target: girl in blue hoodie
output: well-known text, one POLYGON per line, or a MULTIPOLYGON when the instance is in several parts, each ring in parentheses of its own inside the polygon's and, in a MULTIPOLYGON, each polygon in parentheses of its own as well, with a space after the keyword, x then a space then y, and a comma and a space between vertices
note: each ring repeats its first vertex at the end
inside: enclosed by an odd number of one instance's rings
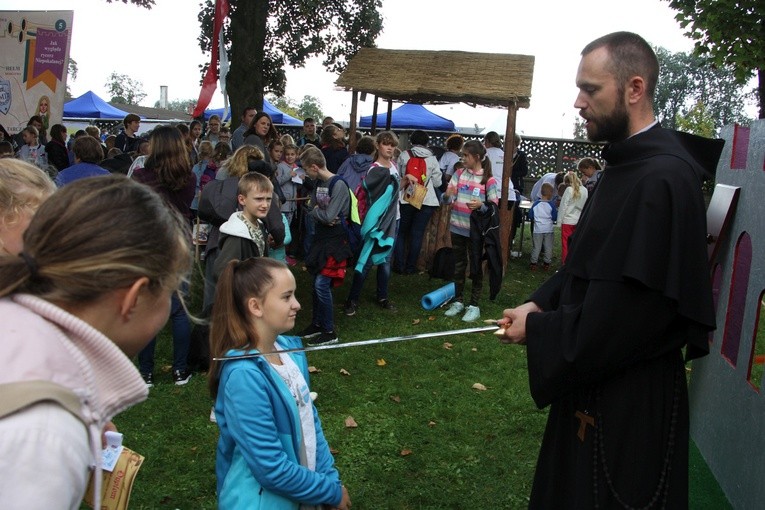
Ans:
POLYGON ((215 400, 214 410, 220 432, 216 460, 217 489, 219 508, 226 510, 232 509, 295 510, 325 505, 342 510, 350 509, 351 503, 347 490, 342 485, 309 392, 307 360, 304 353, 282 353, 287 349, 302 347, 300 338, 280 335, 293 328, 300 305, 295 297, 295 279, 285 264, 269 258, 253 258, 243 261, 233 260, 227 265, 218 282, 211 326, 211 353, 213 357, 232 356, 258 352, 264 354, 254 358, 211 362, 209 384, 215 400))

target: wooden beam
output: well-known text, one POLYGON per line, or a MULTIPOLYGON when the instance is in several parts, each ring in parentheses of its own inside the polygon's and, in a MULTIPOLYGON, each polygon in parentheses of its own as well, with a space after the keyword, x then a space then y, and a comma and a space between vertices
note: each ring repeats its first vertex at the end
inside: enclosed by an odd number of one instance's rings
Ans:
POLYGON ((392 100, 388 99, 387 117, 386 122, 386 130, 390 130, 391 129, 392 117, 392 100))
POLYGON ((502 254, 503 266, 506 269, 509 257, 510 249, 510 236, 513 218, 514 210, 507 210, 506 203, 501 203, 509 196, 508 193, 512 191, 511 180, 513 165, 513 151, 516 122, 516 116, 518 107, 516 101, 510 101, 507 106, 508 110, 506 129, 505 133, 503 174, 501 186, 503 199, 500 202, 499 212, 500 220, 500 238, 502 254))
POLYGON ((371 130, 371 135, 374 136, 376 135, 377 127, 378 102, 378 96, 376 95, 374 96, 373 107, 372 119, 371 130))
POLYGON ((358 91, 353 90, 352 95, 352 104, 350 116, 349 153, 354 155, 356 146, 357 116, 358 102, 358 91))

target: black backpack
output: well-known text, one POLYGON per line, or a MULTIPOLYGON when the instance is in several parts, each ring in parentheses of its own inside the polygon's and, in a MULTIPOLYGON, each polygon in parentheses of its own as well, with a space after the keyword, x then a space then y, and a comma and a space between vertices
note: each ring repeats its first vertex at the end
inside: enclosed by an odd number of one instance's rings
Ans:
POLYGON ((223 180, 213 180, 207 183, 203 189, 198 204, 198 215, 201 220, 208 222, 218 227, 227 221, 231 215, 237 210, 238 206, 237 195, 238 197, 238 185, 239 179, 235 177, 229 177, 223 180))
POLYGON ((453 250, 451 247, 442 247, 435 253, 429 274, 430 274, 431 278, 438 278, 449 281, 452 281, 454 277, 455 265, 455 260, 453 250))

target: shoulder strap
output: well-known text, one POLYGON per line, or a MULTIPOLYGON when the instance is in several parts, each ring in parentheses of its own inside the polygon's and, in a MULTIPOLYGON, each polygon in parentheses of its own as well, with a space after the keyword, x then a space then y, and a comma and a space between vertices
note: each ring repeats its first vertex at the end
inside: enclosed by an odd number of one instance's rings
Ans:
POLYGON ((0 419, 38 403, 47 401, 58 404, 85 424, 88 424, 81 413, 82 403, 77 395, 71 390, 53 382, 41 380, 34 380, 0 384, 0 393, 3 397, 0 401, 0 419))

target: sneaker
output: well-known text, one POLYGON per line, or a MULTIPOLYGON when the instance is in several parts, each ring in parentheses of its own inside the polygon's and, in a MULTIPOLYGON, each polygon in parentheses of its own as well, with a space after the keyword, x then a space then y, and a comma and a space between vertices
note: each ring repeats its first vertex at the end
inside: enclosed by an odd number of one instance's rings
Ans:
POLYGON ((454 301, 450 306, 445 313, 445 316, 450 317, 454 317, 460 313, 464 310, 464 306, 462 302, 454 301))
POLYGON ((309 346, 328 345, 335 344, 339 342, 338 336, 334 330, 329 332, 322 332, 314 338, 312 338, 307 342, 309 346))
POLYGON ((141 376, 143 379, 145 383, 148 388, 152 388, 154 386, 153 381, 153 374, 149 373, 147 374, 143 374, 142 372, 141 376))
POLYGON ((188 383, 192 376, 191 372, 187 370, 173 370, 173 376, 174 384, 178 386, 184 385, 188 383))
POLYGON ((301 331, 298 335, 304 339, 315 338, 313 337, 319 336, 322 332, 322 328, 314 324, 310 324, 310 325, 301 331))
POLYGON ((397 309, 394 304, 387 299, 380 299, 382 300, 378 300, 378 305, 382 308, 391 312, 395 312, 398 310, 397 309))
POLYGON ((311 391, 313 392, 309 392, 309 397, 310 395, 311 400, 315 402, 318 397, 318 394, 319 393, 311 391))
POLYGON ((461 321, 468 322, 472 322, 480 318, 480 310, 478 306, 471 305, 467 307, 466 312, 463 316, 461 321))
POLYGON ((214 407, 212 407, 210 412, 209 421, 213 423, 217 423, 217 421, 216 416, 214 411, 214 407))
POLYGON ((347 301, 344 308, 344 314, 349 317, 355 315, 358 309, 358 305, 357 302, 353 301, 347 301))

